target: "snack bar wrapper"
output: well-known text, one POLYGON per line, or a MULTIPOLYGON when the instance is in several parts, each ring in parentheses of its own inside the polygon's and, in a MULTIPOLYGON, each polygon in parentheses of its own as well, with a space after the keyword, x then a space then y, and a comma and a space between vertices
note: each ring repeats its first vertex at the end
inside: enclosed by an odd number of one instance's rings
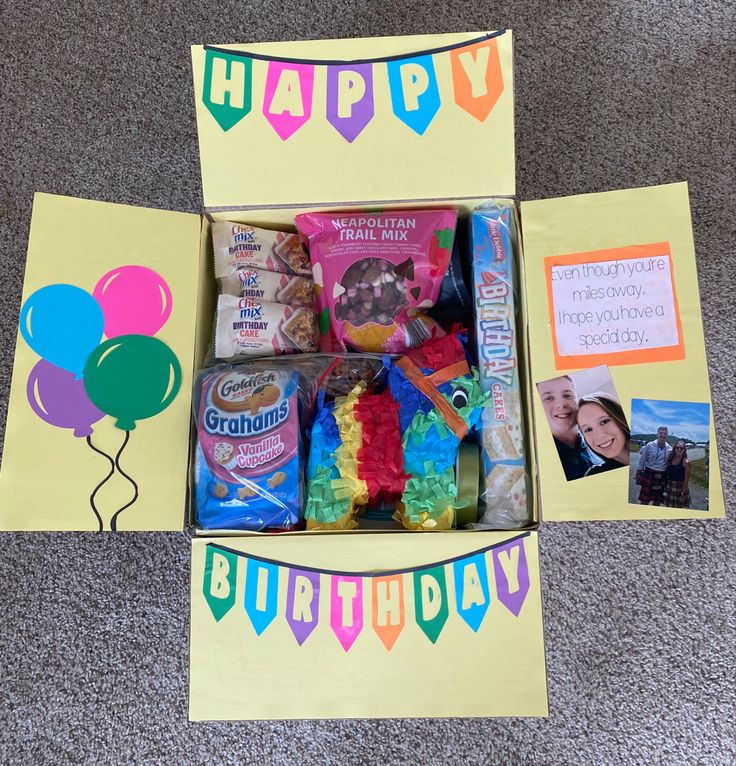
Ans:
POLYGON ((314 305, 314 286, 311 280, 303 277, 253 268, 241 268, 219 279, 220 292, 225 294, 294 306, 302 306, 312 309, 314 305))
POLYGON ((195 410, 197 421, 197 441, 194 470, 196 516, 203 529, 235 529, 240 530, 289 529, 299 522, 302 494, 303 452, 300 425, 297 372, 281 366, 272 367, 259 363, 249 366, 204 370, 199 381, 200 392, 195 410))
POLYGON ((309 213, 296 216, 297 227, 308 246, 314 274, 323 350, 330 351, 354 350, 381 353, 402 353, 427 341, 444 335, 444 331, 425 312, 437 302, 442 281, 447 271, 455 234, 457 212, 453 210, 409 210, 387 212, 309 213))
POLYGON ((513 209, 509 206, 495 206, 474 211, 471 216, 472 262, 477 353, 481 390, 490 393, 490 403, 482 414, 482 480, 479 527, 506 529, 524 527, 530 521, 527 500, 528 474, 525 463, 524 436, 518 366, 513 241, 513 209))
POLYGON ((214 358, 221 360, 233 360, 246 357, 270 356, 303 352, 310 353, 318 350, 319 339, 315 313, 310 309, 298 306, 291 306, 263 301, 257 299, 221 294, 218 299, 214 333, 214 358))
POLYGON ((296 234, 257 228, 250 225, 224 221, 217 221, 212 224, 212 232, 215 268, 215 278, 220 279, 228 276, 240 269, 253 268, 311 278, 312 273, 309 258, 296 234))

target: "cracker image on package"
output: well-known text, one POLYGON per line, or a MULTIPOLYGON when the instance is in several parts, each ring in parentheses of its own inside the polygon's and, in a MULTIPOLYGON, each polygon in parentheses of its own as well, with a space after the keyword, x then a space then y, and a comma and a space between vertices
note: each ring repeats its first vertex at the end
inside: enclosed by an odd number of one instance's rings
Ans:
POLYGON ((231 360, 240 357, 270 356, 302 352, 315 352, 318 348, 319 341, 316 315, 312 310, 298 306, 290 306, 243 297, 221 294, 218 299, 215 327, 214 357, 223 360, 231 360))
POLYGON ((194 471, 197 520, 204 529, 222 529, 259 530, 269 528, 290 528, 298 522, 301 499, 302 449, 298 407, 298 374, 293 370, 246 366, 208 371, 203 374, 197 414, 197 442, 194 471))
POLYGON ((523 527, 530 520, 527 499, 527 475, 525 467, 523 428, 516 343, 517 337, 515 318, 514 261, 512 239, 512 207, 494 208, 475 210, 471 217, 472 259, 476 339, 481 390, 490 393, 491 399, 482 419, 482 462, 483 482, 479 525, 500 528, 523 527))
POLYGON ((222 221, 212 223, 212 233, 215 267, 215 277, 219 279, 230 275, 240 269, 251 268, 297 275, 311 278, 312 272, 309 258, 296 234, 257 228, 244 224, 222 221))

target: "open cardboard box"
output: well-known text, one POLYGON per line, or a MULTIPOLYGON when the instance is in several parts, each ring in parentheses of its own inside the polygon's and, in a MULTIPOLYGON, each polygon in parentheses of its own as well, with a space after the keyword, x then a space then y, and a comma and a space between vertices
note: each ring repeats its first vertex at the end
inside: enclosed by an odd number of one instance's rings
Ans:
MULTIPOLYGON (((530 525, 521 530, 410 534, 363 533, 196 536, 192 543, 191 719, 545 715, 547 708, 537 530, 538 504, 547 520, 709 518, 725 515, 714 433, 686 185, 677 185, 523 203, 519 207, 524 246, 517 249, 520 305, 517 345, 526 413, 528 465, 532 480, 530 525), (606 363, 628 420, 634 414, 634 402, 707 406, 706 437, 709 452, 705 509, 640 506, 631 495, 629 470, 613 470, 568 483, 535 385, 574 370, 596 369, 606 363), (660 274, 621 277, 635 301, 652 294, 652 310, 638 314, 639 340, 601 351, 603 332, 623 331, 611 318, 596 320, 596 288, 583 271, 602 263, 650 263, 656 258, 660 274)), ((0 485, 1 530, 94 530, 114 525, 120 530, 180 530, 184 522, 191 443, 192 375, 201 366, 212 325, 214 283, 211 274, 210 220, 233 220, 269 228, 292 227, 294 215, 303 211, 451 205, 464 216, 487 199, 515 197, 511 32, 495 33, 281 43, 192 50, 206 216, 200 216, 43 195, 35 198, 22 303, 49 284, 64 283, 89 291, 126 263, 145 265, 166 280, 170 317, 154 334, 170 349, 182 371, 179 391, 168 390, 165 409, 139 420, 136 427, 73 404, 76 379, 68 376, 55 388, 29 344, 18 335, 0 485)), ((54 341, 49 362, 74 369, 68 357, 94 321, 73 301, 57 305, 54 341)), ((121 368, 110 389, 136 390, 142 381, 173 368, 157 360, 139 370, 121 368)), ((144 321, 145 311, 133 294, 125 321, 144 321)))

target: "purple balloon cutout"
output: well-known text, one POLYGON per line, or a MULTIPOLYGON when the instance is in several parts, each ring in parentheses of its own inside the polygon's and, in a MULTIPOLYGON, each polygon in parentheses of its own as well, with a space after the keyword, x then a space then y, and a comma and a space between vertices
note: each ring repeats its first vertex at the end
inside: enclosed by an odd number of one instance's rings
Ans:
POLYGON ((74 373, 62 369, 42 359, 35 366, 29 376, 27 387, 27 398, 32 409, 41 419, 53 426, 64 428, 73 429, 74 436, 80 438, 88 436, 93 432, 92 425, 104 417, 104 413, 92 404, 86 393, 83 379, 76 380, 74 373))

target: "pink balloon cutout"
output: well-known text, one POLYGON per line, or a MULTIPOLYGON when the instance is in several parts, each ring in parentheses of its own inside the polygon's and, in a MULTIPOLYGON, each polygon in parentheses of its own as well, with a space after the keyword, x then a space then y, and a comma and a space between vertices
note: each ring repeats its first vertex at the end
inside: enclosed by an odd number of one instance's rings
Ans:
POLYGON ((111 270, 100 279, 94 289, 93 296, 101 306, 105 319, 104 332, 107 338, 112 338, 122 335, 135 334, 153 336, 168 321, 172 308, 172 294, 166 281, 156 272, 146 267, 138 265, 124 265, 111 270))

